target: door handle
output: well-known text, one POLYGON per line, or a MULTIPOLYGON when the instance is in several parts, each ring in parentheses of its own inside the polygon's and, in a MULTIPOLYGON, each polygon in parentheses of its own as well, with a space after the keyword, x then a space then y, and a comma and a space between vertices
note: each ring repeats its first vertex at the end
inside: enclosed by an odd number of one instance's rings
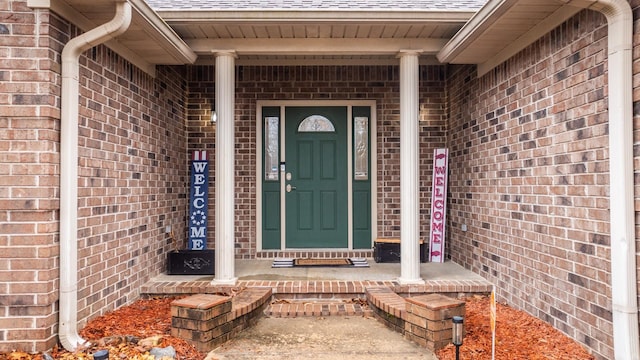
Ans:
POLYGON ((296 187, 295 186, 291 186, 291 184, 287 184, 286 187, 286 192, 291 192, 292 190, 296 190, 296 187))

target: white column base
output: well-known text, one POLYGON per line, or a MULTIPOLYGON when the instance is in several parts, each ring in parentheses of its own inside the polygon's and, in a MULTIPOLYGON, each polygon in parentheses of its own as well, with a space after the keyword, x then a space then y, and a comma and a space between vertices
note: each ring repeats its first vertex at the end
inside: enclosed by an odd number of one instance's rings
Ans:
POLYGON ((214 278, 211 283, 211 285, 228 285, 235 286, 237 283, 238 279, 236 276, 235 278, 229 279, 220 279, 214 278))
POLYGON ((410 279, 398 278, 397 281, 402 285, 423 285, 426 283, 425 280, 420 278, 416 279, 410 279))

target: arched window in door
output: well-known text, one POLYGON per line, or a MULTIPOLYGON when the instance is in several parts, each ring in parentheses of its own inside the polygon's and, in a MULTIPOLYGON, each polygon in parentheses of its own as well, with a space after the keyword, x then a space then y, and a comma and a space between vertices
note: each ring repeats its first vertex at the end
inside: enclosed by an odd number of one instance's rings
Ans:
POLYGON ((332 122, 327 118, 323 116, 319 115, 311 115, 303 120, 299 125, 298 132, 335 132, 335 128, 332 122))

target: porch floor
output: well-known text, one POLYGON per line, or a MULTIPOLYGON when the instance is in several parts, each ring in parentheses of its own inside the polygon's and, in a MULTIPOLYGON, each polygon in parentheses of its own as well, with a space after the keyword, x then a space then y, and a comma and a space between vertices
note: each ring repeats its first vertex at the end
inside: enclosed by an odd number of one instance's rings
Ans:
POLYGON ((302 297, 318 297, 322 298, 359 295, 364 294, 366 287, 385 285, 400 294, 433 293, 447 293, 456 297, 477 293, 487 294, 491 292, 493 284, 478 275, 451 261, 440 263, 421 263, 420 274, 425 283, 408 285, 399 283, 397 279, 400 275, 400 263, 378 263, 368 258, 369 268, 335 267, 308 267, 272 268, 272 259, 235 260, 235 271, 238 281, 235 287, 212 285, 213 275, 158 275, 142 286, 141 293, 148 296, 158 295, 208 293, 226 292, 241 287, 271 287, 275 297, 297 298, 302 297))

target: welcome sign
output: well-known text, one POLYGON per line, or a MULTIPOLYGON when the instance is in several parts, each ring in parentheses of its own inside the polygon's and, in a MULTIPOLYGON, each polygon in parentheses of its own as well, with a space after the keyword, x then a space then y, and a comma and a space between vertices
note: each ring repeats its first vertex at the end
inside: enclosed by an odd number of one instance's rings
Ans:
POLYGON ((192 156, 190 198, 189 225, 189 241, 188 248, 191 250, 206 250, 207 229, 208 197, 208 160, 206 151, 194 151, 192 156))
POLYGON ((445 238, 446 210, 447 181, 448 167, 448 149, 444 148, 434 149, 432 192, 431 216, 430 229, 429 256, 429 262, 444 262, 445 238))

